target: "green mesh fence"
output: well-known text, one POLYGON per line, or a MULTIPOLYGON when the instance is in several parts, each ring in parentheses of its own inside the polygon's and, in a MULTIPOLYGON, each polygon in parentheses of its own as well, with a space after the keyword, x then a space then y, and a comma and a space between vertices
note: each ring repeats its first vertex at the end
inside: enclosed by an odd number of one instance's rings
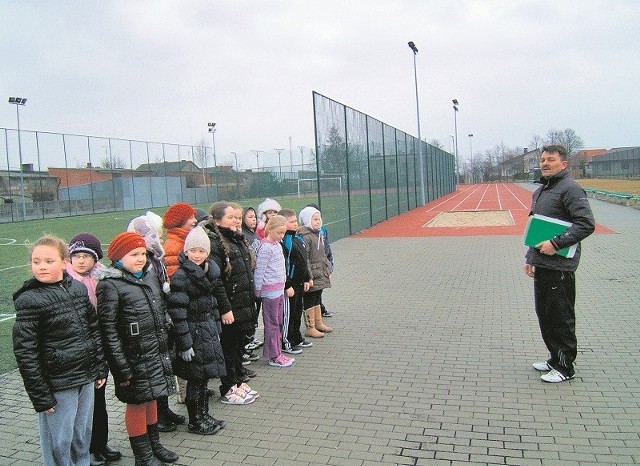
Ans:
POLYGON ((422 180, 424 180, 426 203, 455 190, 455 160, 453 155, 422 141, 422 164, 420 163, 418 139, 378 120, 313 91, 316 155, 316 172, 312 174, 317 180, 317 194, 325 223, 329 228, 332 241, 358 232, 373 225, 421 205, 422 195, 422 180))

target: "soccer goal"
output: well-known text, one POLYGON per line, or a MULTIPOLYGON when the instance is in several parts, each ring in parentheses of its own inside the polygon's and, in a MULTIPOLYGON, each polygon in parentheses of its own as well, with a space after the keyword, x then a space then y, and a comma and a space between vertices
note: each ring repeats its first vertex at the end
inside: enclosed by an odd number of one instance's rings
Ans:
MULTIPOLYGON (((297 190, 298 198, 302 197, 307 194, 313 193, 317 193, 317 186, 318 178, 302 178, 297 180, 297 190)), ((343 195, 342 182, 342 177, 321 177, 320 180, 322 183, 323 191, 330 191, 339 192, 341 196, 343 195)))

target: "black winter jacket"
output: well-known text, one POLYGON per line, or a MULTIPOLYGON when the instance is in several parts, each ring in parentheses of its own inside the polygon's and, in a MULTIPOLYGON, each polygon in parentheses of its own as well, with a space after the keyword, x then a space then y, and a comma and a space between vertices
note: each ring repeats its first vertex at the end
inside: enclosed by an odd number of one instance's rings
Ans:
POLYGON ((546 180, 542 177, 541 182, 545 184, 534 192, 532 198, 532 207, 529 215, 539 214, 573 223, 564 234, 554 237, 553 241, 559 247, 556 249, 562 249, 578 243, 577 249, 573 258, 566 258, 557 254, 552 256, 545 255, 535 248, 529 248, 526 254, 526 263, 543 268, 561 271, 575 271, 579 263, 581 251, 581 241, 590 235, 595 230, 595 221, 584 189, 569 176, 568 170, 564 170, 546 180))
POLYGON ((283 251, 285 257, 286 277, 285 290, 295 284, 300 285, 311 280, 311 275, 306 246, 304 239, 293 230, 287 230, 285 236, 282 241, 283 251))
POLYGON ((206 269, 190 261, 182 252, 178 258, 180 266, 172 276, 170 285, 171 293, 168 299, 169 312, 175 329, 177 351, 181 352, 192 348, 195 354, 191 361, 185 362, 178 353, 173 363, 174 373, 183 379, 202 381, 226 375, 226 369, 224 355, 220 342, 221 323, 216 297, 224 296, 225 291, 220 276, 220 268, 209 258, 203 264, 207 264, 206 269))
POLYGON ((16 319, 13 329, 13 342, 14 352, 26 390, 36 411, 43 412, 57 405, 54 392, 82 386, 107 376, 108 371, 102 348, 96 312, 90 301, 85 285, 73 279, 65 272, 62 281, 54 284, 45 284, 33 278, 26 281, 20 289, 14 293, 13 297, 16 314, 16 319))
POLYGON ((97 277, 99 281, 97 287, 98 315, 108 362, 115 381, 115 394, 121 402, 137 404, 154 400, 162 396, 167 396, 176 389, 167 347, 166 306, 159 282, 152 268, 146 264, 142 278, 136 278, 133 274, 114 265, 98 273, 97 277), (129 385, 124 387, 119 384, 125 381, 130 381, 129 385))
POLYGON ((209 224, 205 229, 211 241, 211 251, 210 256, 220 268, 222 280, 226 291, 225 295, 220 297, 218 304, 221 316, 232 309, 235 322, 244 330, 253 330, 253 323, 257 316, 257 312, 255 304, 255 291, 251 255, 243 235, 232 231, 227 228, 219 227, 220 232, 227 244, 230 252, 227 258, 222 243, 223 239, 218 237, 209 224), (232 268, 229 274, 224 271, 228 259, 232 268))

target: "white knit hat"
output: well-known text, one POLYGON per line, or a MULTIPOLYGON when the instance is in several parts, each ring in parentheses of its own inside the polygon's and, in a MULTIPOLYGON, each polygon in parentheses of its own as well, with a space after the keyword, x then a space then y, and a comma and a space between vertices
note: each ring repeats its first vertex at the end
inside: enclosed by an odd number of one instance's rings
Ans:
POLYGON ((263 202, 259 204, 256 212, 257 214, 258 220, 267 220, 263 216, 266 212, 272 210, 277 213, 282 209, 281 205, 275 200, 270 198, 266 198, 263 202))
POLYGON ((188 234, 185 240, 183 251, 185 252, 193 248, 201 248, 205 250, 209 253, 211 245, 210 240, 208 236, 203 227, 199 226, 195 226, 188 234))
POLYGON ((150 226, 154 228, 159 236, 162 236, 163 230, 163 218, 157 214, 151 211, 147 211, 145 215, 150 226))
POLYGON ((311 229, 311 220, 314 214, 321 212, 317 209, 311 206, 307 206, 299 212, 299 220, 301 224, 311 229))

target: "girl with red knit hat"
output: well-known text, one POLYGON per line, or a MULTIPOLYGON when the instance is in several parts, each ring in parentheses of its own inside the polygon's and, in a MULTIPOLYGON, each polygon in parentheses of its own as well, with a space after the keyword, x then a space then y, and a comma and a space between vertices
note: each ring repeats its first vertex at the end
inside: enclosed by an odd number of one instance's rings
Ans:
POLYGON ((178 268, 180 264, 178 258, 182 251, 187 234, 197 225, 196 214, 196 210, 190 205, 186 203, 175 203, 166 211, 163 217, 163 222, 164 226, 167 230, 166 239, 164 246, 165 254, 164 258, 169 278, 178 268))
POLYGON ((114 381, 116 397, 126 404, 125 415, 125 424, 137 466, 158 465, 158 460, 167 463, 178 461, 178 455, 161 446, 157 422, 157 398, 168 395, 175 388, 167 346, 166 307, 161 287, 157 278, 147 262, 145 238, 136 233, 126 232, 116 236, 109 245, 107 255, 112 262, 111 266, 98 273, 97 298, 98 312, 106 355, 114 381))

